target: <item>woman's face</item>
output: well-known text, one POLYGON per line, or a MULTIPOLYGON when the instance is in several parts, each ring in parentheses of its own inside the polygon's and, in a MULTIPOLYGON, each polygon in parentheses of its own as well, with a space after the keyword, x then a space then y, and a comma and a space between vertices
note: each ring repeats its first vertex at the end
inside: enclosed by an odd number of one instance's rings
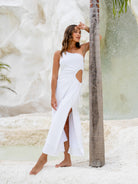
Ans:
POLYGON ((81 35, 81 30, 76 26, 72 34, 73 40, 73 41, 78 42, 80 41, 81 35))

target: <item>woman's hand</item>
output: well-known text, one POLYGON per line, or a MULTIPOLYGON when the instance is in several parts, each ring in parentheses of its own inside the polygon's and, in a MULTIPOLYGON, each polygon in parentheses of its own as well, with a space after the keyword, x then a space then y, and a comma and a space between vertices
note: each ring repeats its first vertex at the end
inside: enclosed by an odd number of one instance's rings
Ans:
POLYGON ((89 32, 89 27, 84 24, 81 22, 80 23, 77 27, 80 29, 85 30, 88 32, 89 32))
POLYGON ((77 27, 81 29, 85 30, 86 26, 86 25, 81 22, 80 23, 77 27))
MULTIPOLYGON (((87 30, 85 31, 89 32, 89 27, 84 24, 81 22, 80 23, 77 27, 80 29, 87 30)), ((101 41, 102 39, 102 37, 99 33, 99 37, 101 41)))
POLYGON ((56 110, 57 106, 57 101, 55 96, 52 96, 51 99, 51 103, 52 109, 53 107, 56 111, 57 109, 56 110))

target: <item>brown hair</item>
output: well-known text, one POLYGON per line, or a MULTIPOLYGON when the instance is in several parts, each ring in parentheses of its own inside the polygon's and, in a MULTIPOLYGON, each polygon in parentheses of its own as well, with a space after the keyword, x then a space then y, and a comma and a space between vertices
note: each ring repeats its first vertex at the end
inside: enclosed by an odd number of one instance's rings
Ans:
MULTIPOLYGON (((62 53, 67 51, 69 45, 69 41, 72 40, 72 34, 75 29, 75 27, 78 25, 72 24, 74 25, 69 25, 65 30, 64 34, 64 38, 62 42, 62 48, 60 52, 61 57, 62 55, 62 53)), ((76 47, 79 48, 80 48, 80 43, 78 42, 76 42, 76 47)))

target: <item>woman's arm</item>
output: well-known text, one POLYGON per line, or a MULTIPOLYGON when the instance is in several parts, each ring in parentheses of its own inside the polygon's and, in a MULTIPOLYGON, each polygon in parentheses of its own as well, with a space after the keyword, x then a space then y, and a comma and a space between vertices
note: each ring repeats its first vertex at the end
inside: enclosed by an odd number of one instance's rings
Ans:
POLYGON ((86 25, 84 30, 88 32, 88 34, 90 30, 88 26, 87 27, 86 25))
MULTIPOLYGON (((89 42, 87 42, 82 44, 81 43, 81 47, 83 55, 84 57, 86 53, 89 49, 89 42)), ((80 23, 78 26, 78 28, 86 31, 89 33, 90 30, 88 26, 87 26, 81 22, 80 23)))
MULTIPOLYGON (((86 25, 81 22, 80 23, 78 26, 78 28, 82 29, 88 32, 89 33, 90 32, 90 28, 86 25)), ((100 36, 100 40, 103 38, 101 37, 103 36, 99 35, 100 36)))
POLYGON ((60 63, 59 65, 60 55, 60 50, 59 50, 54 53, 53 64, 52 72, 51 87, 51 106, 56 110, 57 105, 56 94, 55 96, 57 84, 58 75, 59 67, 60 63))
MULTIPOLYGON (((81 45, 81 46, 84 57, 86 53, 89 49, 89 42, 87 42, 81 45)), ((90 28, 81 22, 80 23, 78 26, 78 28, 82 29, 88 32, 89 33, 90 32, 90 28)), ((100 36, 100 40, 103 38, 101 37, 103 36, 99 35, 100 36)))

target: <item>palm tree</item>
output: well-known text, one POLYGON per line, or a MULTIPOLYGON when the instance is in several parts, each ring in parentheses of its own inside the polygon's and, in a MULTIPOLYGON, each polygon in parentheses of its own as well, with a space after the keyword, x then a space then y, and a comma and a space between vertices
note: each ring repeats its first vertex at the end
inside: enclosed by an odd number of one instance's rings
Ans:
MULTIPOLYGON (((90 39, 89 70, 89 99, 90 117, 90 121, 89 152, 89 165, 95 167, 100 167, 104 165, 105 163, 104 139, 103 120, 103 107, 102 86, 102 82, 101 67, 100 50, 99 29, 99 0, 90 0, 90 39)), ((125 12, 127 11, 127 7, 128 1, 131 3, 131 0, 117 0, 113 0, 113 13, 115 17, 119 6, 119 10, 118 15, 119 15, 124 12, 123 8, 125 7, 125 12)))
MULTIPOLYGON (((0 81, 1 83, 7 81, 9 83, 11 83, 11 81, 6 75, 2 73, 3 70, 7 70, 8 71, 10 67, 9 65, 5 64, 0 61, 0 81)), ((15 93, 17 92, 15 91, 9 87, 8 87, 4 85, 1 85, 0 83, 0 88, 8 89, 9 90, 15 93)))

